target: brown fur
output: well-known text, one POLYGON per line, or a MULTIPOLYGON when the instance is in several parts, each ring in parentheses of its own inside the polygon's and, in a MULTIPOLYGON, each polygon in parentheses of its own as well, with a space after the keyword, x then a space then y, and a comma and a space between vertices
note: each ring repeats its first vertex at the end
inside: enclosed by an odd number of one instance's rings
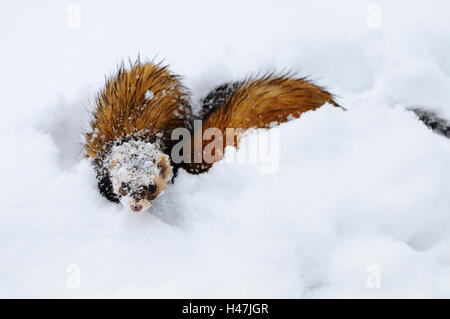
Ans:
POLYGON ((122 66, 116 74, 108 80, 103 90, 96 100, 96 108, 93 122, 91 123, 92 131, 86 134, 86 140, 85 149, 88 157, 95 158, 101 157, 101 153, 106 152, 112 143, 118 139, 125 139, 131 136, 149 139, 149 142, 156 142, 162 143, 164 148, 170 149, 171 140, 170 135, 173 129, 179 127, 189 127, 189 121, 191 112, 185 88, 180 84, 178 76, 171 74, 166 68, 156 64, 136 62, 128 71, 122 66), (153 93, 153 99, 146 100, 146 96, 147 89, 153 93), (157 142, 157 134, 160 136, 157 142))
MULTIPOLYGON (((211 141, 202 139, 201 148, 194 149, 194 139, 200 140, 207 129, 212 128, 218 128, 224 133, 221 137, 223 146, 231 145, 238 148, 240 135, 226 137, 226 128, 242 129, 243 133, 250 128, 269 128, 279 123, 285 122, 293 118, 299 118, 302 113, 318 108, 327 102, 335 106, 339 106, 334 100, 332 95, 320 87, 303 78, 296 79, 285 76, 269 76, 257 79, 251 79, 241 82, 219 107, 210 111, 202 120, 202 130, 194 132, 194 136, 191 142, 191 146, 194 152, 201 153, 205 156, 205 146, 211 141)), ((213 163, 204 162, 190 164, 184 167, 191 173, 197 174, 208 170, 213 163)), ((220 154, 212 154, 217 162, 222 158, 223 152, 219 150, 220 154)))

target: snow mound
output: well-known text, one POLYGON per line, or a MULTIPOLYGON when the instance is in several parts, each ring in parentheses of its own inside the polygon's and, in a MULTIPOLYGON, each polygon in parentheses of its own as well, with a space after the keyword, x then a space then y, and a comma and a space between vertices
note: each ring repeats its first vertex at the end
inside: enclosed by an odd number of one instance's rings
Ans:
MULTIPOLYGON (((16 156, 4 158, 0 173, 8 183, 2 209, 2 262, 1 281, 7 283, 0 292, 2 296, 81 297, 338 297, 350 296, 367 297, 417 296, 436 297, 450 295, 450 253, 446 248, 450 241, 449 195, 450 181, 450 144, 447 139, 431 132, 411 113, 381 105, 349 109, 345 112, 327 105, 279 127, 279 167, 275 173, 261 175, 258 165, 220 162, 207 174, 195 176, 182 172, 148 214, 134 214, 101 198, 97 190, 94 173, 87 160, 83 160, 68 171, 57 169, 58 150, 50 137, 35 130, 18 132, 2 142, 2 149, 7 149, 16 156), (76 264, 81 273, 81 289, 68 289, 66 268, 76 264), (380 270, 380 288, 369 288, 370 266, 380 270)), ((229 147, 225 157, 238 155, 229 147)), ((247 152, 245 139, 238 153, 247 152)))

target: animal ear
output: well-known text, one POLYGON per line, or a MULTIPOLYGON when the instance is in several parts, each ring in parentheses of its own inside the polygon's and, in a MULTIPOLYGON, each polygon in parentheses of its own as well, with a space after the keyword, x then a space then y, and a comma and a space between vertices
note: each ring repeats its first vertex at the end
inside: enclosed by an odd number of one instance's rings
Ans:
POLYGON ((169 166, 170 168, 170 166, 167 160, 166 156, 162 155, 163 156, 160 156, 157 166, 158 167, 163 178, 166 179, 168 178, 170 171, 169 166))

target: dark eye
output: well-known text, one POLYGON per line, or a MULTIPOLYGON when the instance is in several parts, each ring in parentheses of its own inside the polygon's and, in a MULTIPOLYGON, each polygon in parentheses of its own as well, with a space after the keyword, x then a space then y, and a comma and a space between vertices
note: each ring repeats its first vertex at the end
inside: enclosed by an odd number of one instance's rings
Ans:
POLYGON ((119 190, 119 193, 124 196, 126 196, 128 194, 129 190, 129 185, 125 183, 123 184, 122 185, 119 190))
POLYGON ((154 193, 156 190, 156 185, 152 184, 151 183, 148 187, 149 194, 150 193, 154 193))

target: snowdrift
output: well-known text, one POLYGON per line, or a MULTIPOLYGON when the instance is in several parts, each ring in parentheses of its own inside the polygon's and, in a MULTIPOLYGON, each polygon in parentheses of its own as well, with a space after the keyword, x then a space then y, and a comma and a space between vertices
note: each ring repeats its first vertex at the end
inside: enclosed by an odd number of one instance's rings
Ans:
MULTIPOLYGON (((217 4, 199 1, 194 11, 190 3, 115 4, 80 2, 82 20, 78 29, 66 25, 66 4, 27 3, 25 11, 11 3, 1 5, 1 33, 6 49, 0 53, 3 64, 0 128, 1 165, 0 252, 0 297, 282 297, 291 298, 354 297, 450 297, 450 140, 427 129, 407 107, 424 107, 450 120, 450 45, 441 40, 450 37, 444 1, 437 4, 380 2, 382 27, 373 29, 366 24, 368 3, 353 1, 344 4, 322 1, 314 4, 299 2, 232 2, 218 11, 217 4), (81 156, 80 133, 86 125, 85 109, 106 75, 121 58, 136 54, 165 56, 175 71, 183 74, 196 99, 221 82, 240 78, 254 71, 287 68, 301 71, 336 93, 347 111, 326 106, 276 128, 279 149, 274 171, 261 175, 261 164, 227 163, 227 159, 250 152, 245 141, 238 151, 228 148, 225 161, 214 166, 208 174, 196 176, 182 172, 148 214, 133 214, 99 196, 93 169, 81 156), (168 11, 173 21, 168 26, 160 12, 168 11), (129 21, 129 26, 115 24, 124 15, 129 21)), ((254 130, 246 138, 261 134, 254 130)))

